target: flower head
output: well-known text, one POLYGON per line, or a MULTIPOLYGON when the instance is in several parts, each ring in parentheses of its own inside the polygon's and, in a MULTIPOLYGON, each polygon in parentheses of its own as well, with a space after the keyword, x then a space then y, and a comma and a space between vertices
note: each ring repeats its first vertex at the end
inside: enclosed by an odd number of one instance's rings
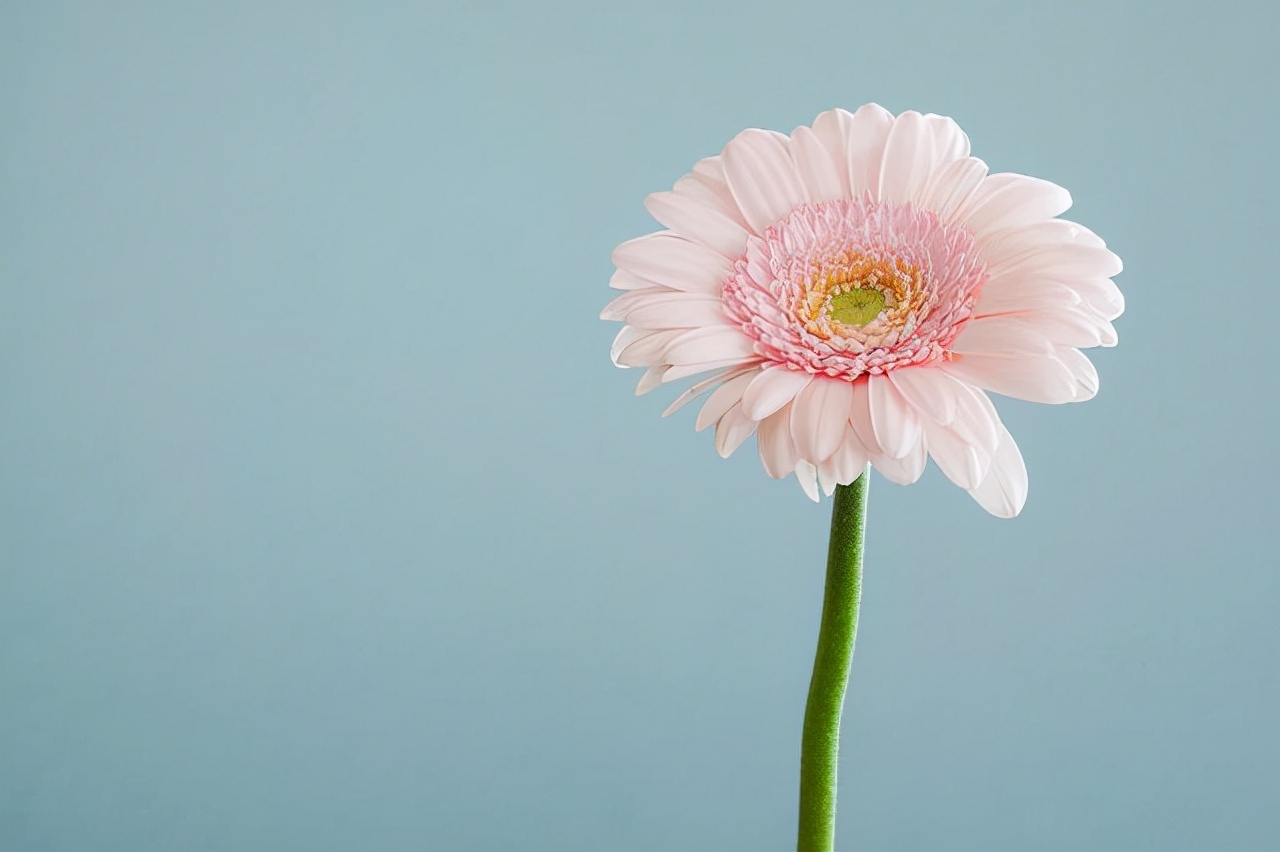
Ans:
POLYGON ((854 480, 869 462, 891 481, 908 484, 921 476, 927 457, 991 513, 1011 518, 1025 503, 1028 476, 1020 453, 986 392, 1045 403, 1081 402, 1097 393, 1097 373, 1079 348, 1116 343, 1112 320, 1123 311, 1123 297, 1110 279, 1121 271, 1121 262, 1091 231, 1057 217, 1072 203, 1068 192, 1052 183, 1018 174, 989 174, 983 161, 970 156, 968 139, 951 118, 908 112, 896 116, 869 104, 854 113, 831 110, 789 135, 746 129, 667 191, 648 196, 647 210, 668 229, 628 241, 615 249, 613 287, 624 291, 601 315, 625 323, 611 351, 616 365, 647 368, 636 391, 708 372, 667 411, 707 393, 695 426, 715 426, 716 448, 726 458, 754 432, 765 471, 778 478, 794 473, 811 498, 854 480))

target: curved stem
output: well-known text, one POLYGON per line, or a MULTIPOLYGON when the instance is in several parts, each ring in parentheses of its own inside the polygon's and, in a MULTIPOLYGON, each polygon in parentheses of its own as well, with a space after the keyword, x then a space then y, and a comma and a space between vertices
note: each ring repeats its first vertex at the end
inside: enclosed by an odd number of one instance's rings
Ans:
POLYGON ((833 507, 825 591, 816 655, 804 720, 802 739, 798 852, 831 852, 834 842, 837 787, 837 767, 841 714, 854 648, 861 589, 866 500, 870 473, 869 468, 850 485, 837 487, 833 507))

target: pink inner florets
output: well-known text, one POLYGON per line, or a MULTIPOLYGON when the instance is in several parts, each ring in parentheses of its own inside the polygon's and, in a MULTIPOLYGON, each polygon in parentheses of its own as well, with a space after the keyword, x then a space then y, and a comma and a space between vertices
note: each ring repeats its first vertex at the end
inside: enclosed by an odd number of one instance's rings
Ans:
POLYGON ((765 359, 811 373, 851 379, 940 358, 968 319, 987 274, 971 234, 963 228, 941 222, 935 213, 903 204, 888 204, 866 199, 845 199, 799 206, 765 230, 763 237, 750 236, 744 255, 737 258, 721 295, 725 310, 756 343, 756 350, 765 359), (851 312, 840 307, 851 302, 861 306, 851 312))

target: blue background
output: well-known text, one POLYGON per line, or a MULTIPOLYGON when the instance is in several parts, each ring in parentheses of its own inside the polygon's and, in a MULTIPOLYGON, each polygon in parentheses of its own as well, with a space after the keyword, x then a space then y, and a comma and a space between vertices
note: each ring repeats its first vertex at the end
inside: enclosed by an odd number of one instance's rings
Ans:
POLYGON ((1269 850, 1280 848, 1280 647, 1277 527, 1277 10, 1269 4, 948 4, 36 5, 2 2, 0 20, 0 845, 4 850, 773 850, 792 846, 800 722, 819 610, 829 508, 764 475, 751 447, 726 463, 692 427, 692 409, 660 421, 671 389, 637 400, 606 354, 615 326, 599 322, 614 244, 654 228, 640 204, 746 125, 788 130, 830 107, 875 102, 956 116, 993 170, 1034 173, 1071 189, 1075 218, 1101 234, 1126 261, 1120 348, 1095 353, 1103 391, 1086 406, 999 405, 1031 468, 1031 497, 1020 519, 996 521, 933 469, 910 489, 873 481, 864 608, 842 755, 840 848, 870 850, 1269 850))

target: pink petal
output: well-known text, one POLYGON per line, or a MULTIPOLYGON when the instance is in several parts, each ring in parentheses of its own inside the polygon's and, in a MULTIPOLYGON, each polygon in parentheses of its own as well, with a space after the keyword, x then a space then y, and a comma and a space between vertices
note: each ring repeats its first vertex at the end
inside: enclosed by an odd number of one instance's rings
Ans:
POLYGON ((980 388, 1009 397, 1050 404, 1058 404, 1076 401, 1080 390, 1070 370, 1053 354, 1015 354, 997 353, 961 355, 941 363, 941 368, 956 378, 980 388))
POLYGON ((968 155, 968 141, 954 121, 938 116, 924 116, 911 110, 898 115, 886 139, 879 185, 879 200, 895 203, 919 203, 934 174, 947 163, 968 155))
POLYGON ((1013 315, 1004 314, 970 320, 949 347, 953 352, 965 354, 1009 353, 1043 353, 1052 351, 1052 344, 1039 328, 1020 321, 1013 315))
POLYGON ((743 406, 746 414, 756 420, 762 420, 780 409, 797 396, 814 378, 809 374, 780 367, 768 367, 757 374, 743 395, 743 406))
POLYGON ((654 389, 662 383, 664 375, 669 368, 666 366, 649 367, 643 375, 637 385, 635 392, 635 396, 641 396, 649 392, 654 389))
POLYGON ((957 211, 963 207, 987 176, 987 166, 983 161, 972 157, 964 157, 948 163, 938 169, 921 196, 920 207, 935 211, 944 222, 952 223, 958 220, 957 211))
POLYGON ((723 159, 719 156, 705 158, 696 163, 691 173, 677 181, 673 189, 675 193, 685 195, 709 207, 745 229, 749 228, 729 189, 723 166, 723 159))
POLYGON ((873 466, 892 482, 902 485, 910 485, 919 479, 923 472, 927 462, 927 444, 922 432, 920 439, 906 456, 902 458, 893 458, 885 455, 875 456, 872 460, 873 466))
POLYGON ((697 416, 695 423, 695 431, 701 431, 714 423, 718 423, 728 410, 739 403, 747 386, 755 376, 756 372, 747 372, 723 383, 707 398, 697 416))
POLYGON ((795 129, 792 134, 790 150, 809 199, 815 202, 832 200, 847 197, 848 190, 843 158, 838 161, 833 160, 827 148, 814 130, 803 126, 795 129))
MULTIPOLYGON (((979 451, 973 446, 945 427, 927 421, 924 426, 929 453, 942 472, 955 484, 967 490, 977 486, 985 472, 979 451)), ((986 460, 989 468, 991 458, 989 454, 986 460)))
POLYGON ((730 324, 719 297, 667 291, 663 294, 648 296, 626 312, 625 321, 633 327, 655 329, 725 326, 730 324))
POLYGON ((626 367, 619 360, 620 354, 632 343, 644 337, 649 336, 649 332, 624 326, 615 337, 610 351, 611 359, 615 366, 626 367))
POLYGON ((868 104, 858 109, 853 115, 848 125, 845 151, 851 197, 857 198, 866 194, 874 195, 879 192, 880 172, 887 138, 894 123, 894 116, 883 108, 875 104, 868 104))
POLYGON ((674 365, 691 365, 706 362, 754 358, 753 342, 743 334, 740 329, 730 326, 713 326, 682 331, 664 348, 662 356, 666 363, 674 365))
POLYGON ((964 385, 940 370, 925 366, 902 368, 891 371, 887 375, 906 400, 924 416, 943 426, 950 424, 955 419, 957 408, 957 394, 963 392, 964 385))
POLYGON ((678 235, 711 248, 730 259, 736 258, 744 251, 749 234, 745 228, 711 206, 685 193, 672 191, 654 193, 647 196, 644 202, 646 208, 655 219, 678 235))
POLYGON ((797 480, 805 494, 814 502, 819 502, 816 467, 807 461, 799 460, 795 466, 794 471, 797 480))
POLYGON ((745 362, 741 359, 733 358, 671 366, 665 373, 662 380, 665 383, 679 380, 714 370, 722 370, 728 368, 735 369, 755 364, 759 361, 751 361, 745 362))
POLYGON ((888 378, 882 375, 873 375, 868 378, 871 421, 876 441, 888 456, 897 459, 905 458, 920 441, 923 433, 920 419, 915 410, 896 389, 888 378))
POLYGON ((792 432, 799 457, 816 463, 827 459, 838 449, 845 434, 853 393, 851 383, 845 380, 822 377, 817 377, 798 394, 792 406, 792 432))
POLYGON ((757 441, 760 458, 766 472, 773 478, 782 478, 792 473, 798 459, 790 429, 790 404, 759 422, 757 429, 757 441))
POLYGON ((642 289, 629 290, 610 301, 602 311, 599 318, 608 321, 624 321, 629 311, 649 297, 661 294, 670 294, 678 292, 667 288, 650 286, 642 289))
POLYGON ((717 452, 722 458, 727 458, 750 437, 756 427, 756 421, 749 418, 742 412, 741 406, 734 404, 720 419, 717 423, 715 434, 715 444, 717 452))
POLYGON ((1019 514, 1025 504, 1028 491, 1028 479, 1024 460, 1014 440, 1005 428, 1000 426, 1000 442, 991 467, 983 481, 970 492, 981 506, 993 515, 1003 518, 1011 518, 1019 514))
POLYGON ((623 243, 614 250, 612 260, 617 267, 655 284, 677 290, 718 295, 726 278, 732 273, 728 259, 714 250, 666 232, 661 232, 640 237, 623 243))
POLYGON ((977 188, 969 202, 960 213, 967 226, 980 236, 992 231, 1031 224, 1059 216, 1071 206, 1072 200, 1068 191, 1048 181, 1015 173, 999 173, 990 176, 977 188))
MULTIPOLYGON (((812 127, 812 133, 821 143, 837 173, 841 191, 839 197, 851 197, 848 167, 848 156, 850 135, 854 126, 854 115, 842 109, 833 109, 820 114, 815 120, 812 127)), ((801 160, 797 157, 797 164, 801 160)))
POLYGON ((787 137, 766 130, 749 129, 741 132, 725 146, 723 156, 726 175, 730 189, 746 220, 757 234, 762 234, 770 225, 786 216, 794 207, 809 200, 788 149, 787 137))
POLYGON ((870 457, 883 453, 883 449, 875 438, 870 409, 869 388, 869 379, 862 379, 853 383, 852 396, 849 419, 851 427, 862 446, 870 457))
MULTIPOLYGON (((731 368, 698 382, 684 391, 663 411, 662 416, 667 417, 679 410, 692 400, 702 395, 716 386, 755 371, 752 367, 731 368)), ((733 401, 737 401, 736 397, 733 401)))
POLYGON ((686 331, 676 329, 648 333, 626 345, 618 354, 616 362, 621 365, 631 367, 638 367, 661 363, 662 353, 668 344, 686 331))
POLYGON ((1072 401, 1085 401, 1094 397, 1099 389, 1099 378, 1095 367, 1087 356, 1075 348, 1063 346, 1056 348, 1055 353, 1057 358, 1070 372, 1076 383, 1076 394, 1072 401))

